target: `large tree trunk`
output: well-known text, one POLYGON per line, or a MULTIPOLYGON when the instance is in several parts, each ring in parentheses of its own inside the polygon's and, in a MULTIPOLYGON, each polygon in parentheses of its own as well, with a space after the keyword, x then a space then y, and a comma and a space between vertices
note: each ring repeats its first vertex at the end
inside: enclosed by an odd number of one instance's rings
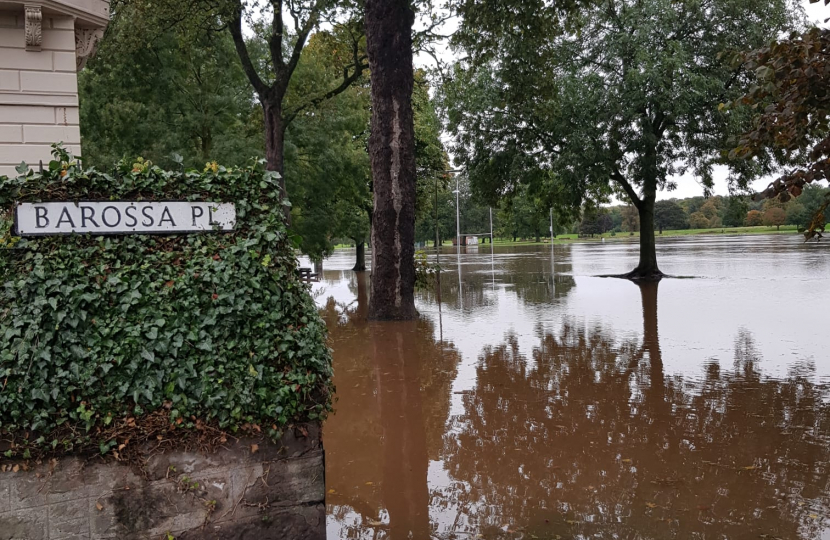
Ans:
MULTIPOLYGON (((266 166, 267 170, 278 172, 280 176, 279 183, 283 198, 287 198, 286 182, 284 176, 284 154, 285 126, 284 120, 282 116, 282 108, 281 101, 275 101, 262 100, 262 105, 264 117, 265 133, 266 166)), ((287 223, 290 227, 290 207, 283 205, 283 212, 287 223)))
POLYGON ((652 192, 644 196, 640 203, 638 208, 640 220, 640 251, 639 264, 635 269, 623 276, 633 280, 660 280, 664 275, 658 268, 656 254, 656 242, 654 226, 654 209, 656 193, 652 192))
POLYGON ((367 47, 371 77, 372 113, 369 147, 373 180, 374 206, 372 228, 372 276, 369 318, 376 320, 403 320, 416 318, 417 314, 414 303, 415 176, 414 135, 412 104, 413 76, 412 29, 414 14, 407 0, 367 0, 365 12, 367 47))
POLYGON ((354 267, 353 266, 353 271, 359 271, 361 272, 366 270, 365 259, 365 241, 361 238, 359 239, 355 239, 356 247, 356 263, 354 267))

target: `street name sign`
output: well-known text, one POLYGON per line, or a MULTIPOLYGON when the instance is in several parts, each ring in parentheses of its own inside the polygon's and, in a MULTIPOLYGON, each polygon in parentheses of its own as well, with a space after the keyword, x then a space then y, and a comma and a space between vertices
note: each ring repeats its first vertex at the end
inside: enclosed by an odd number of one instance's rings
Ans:
POLYGON ((19 203, 15 209, 15 228, 18 236, 38 236, 76 234, 115 235, 138 234, 171 234, 233 230, 236 220, 235 206, 230 203, 200 202, 149 202, 127 201, 97 201, 93 202, 63 202, 19 203))

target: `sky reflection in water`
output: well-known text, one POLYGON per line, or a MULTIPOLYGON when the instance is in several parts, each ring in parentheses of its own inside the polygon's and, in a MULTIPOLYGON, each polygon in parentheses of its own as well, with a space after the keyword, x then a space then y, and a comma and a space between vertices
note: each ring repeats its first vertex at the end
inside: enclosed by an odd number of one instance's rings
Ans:
POLYGON ((797 236, 667 239, 658 246, 663 272, 694 277, 647 286, 593 276, 624 271, 636 264, 636 243, 615 242, 559 246, 478 248, 458 257, 450 248, 440 255, 443 269, 439 305, 437 291, 417 293, 421 320, 410 323, 366 323, 369 275, 350 272, 354 253, 344 250, 325 262, 324 280, 313 288, 328 324, 334 356, 338 402, 323 431, 327 457, 328 538, 365 538, 755 538, 830 538, 830 389, 830 364, 823 329, 830 318, 830 296, 821 282, 830 269, 829 244, 803 244, 797 236))

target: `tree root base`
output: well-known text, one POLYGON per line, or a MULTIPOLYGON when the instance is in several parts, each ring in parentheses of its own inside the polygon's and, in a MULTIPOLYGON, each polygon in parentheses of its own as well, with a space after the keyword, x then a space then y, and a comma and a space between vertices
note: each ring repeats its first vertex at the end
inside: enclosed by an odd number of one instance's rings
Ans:
POLYGON ((622 274, 617 274, 603 275, 599 277, 606 277, 623 279, 627 279, 636 282, 659 282, 662 278, 672 277, 661 272, 659 269, 651 271, 643 272, 638 269, 635 269, 630 272, 622 274))

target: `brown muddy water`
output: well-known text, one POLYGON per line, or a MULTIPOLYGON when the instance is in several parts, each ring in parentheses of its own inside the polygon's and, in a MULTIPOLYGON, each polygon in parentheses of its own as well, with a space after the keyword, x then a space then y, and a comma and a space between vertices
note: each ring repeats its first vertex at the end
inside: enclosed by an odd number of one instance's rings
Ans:
POLYGON ((421 320, 410 323, 366 323, 369 273, 352 273, 354 251, 339 251, 325 263, 324 280, 313 288, 329 328, 337 390, 336 412, 325 426, 328 539, 538 539, 605 538, 829 539, 830 533, 830 293, 825 281, 830 273, 830 243, 806 244, 797 236, 667 238, 658 243, 658 256, 663 272, 691 277, 642 287, 627 281, 593 276, 627 271, 636 265, 637 244, 617 242, 525 247, 478 247, 459 254, 445 247, 441 289, 416 294, 421 320))

